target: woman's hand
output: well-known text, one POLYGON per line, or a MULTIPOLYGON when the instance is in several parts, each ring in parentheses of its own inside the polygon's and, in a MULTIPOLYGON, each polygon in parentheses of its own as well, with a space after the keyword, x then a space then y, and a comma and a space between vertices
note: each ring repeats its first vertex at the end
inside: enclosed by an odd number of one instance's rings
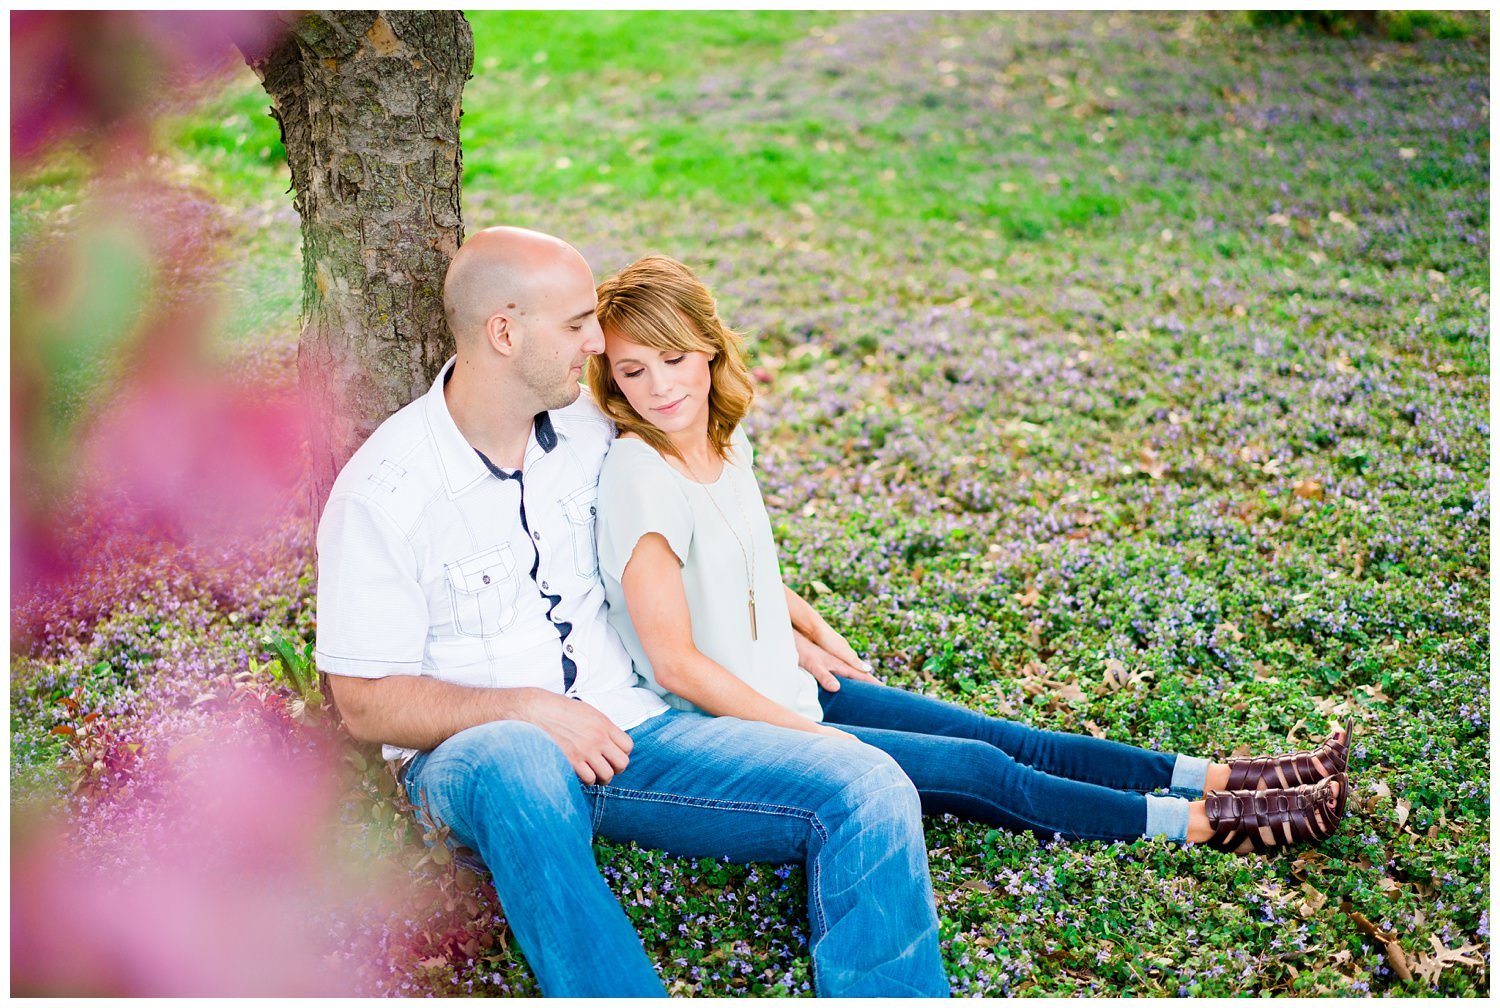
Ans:
POLYGON ((880 682, 872 674, 868 665, 861 661, 841 636, 829 629, 828 633, 843 643, 843 649, 853 660, 840 657, 821 645, 810 640, 799 631, 794 631, 799 666, 811 674, 822 687, 830 692, 837 692, 840 687, 838 677, 854 679, 871 682, 880 682))
POLYGON ((839 672, 846 677, 862 679, 866 681, 874 681, 872 666, 858 655, 844 637, 824 621, 818 634, 813 637, 813 642, 855 672, 851 673, 839 672))
POLYGON ((839 688, 838 677, 878 683, 870 664, 861 659, 844 637, 834 630, 816 610, 791 588, 783 586, 792 623, 800 667, 809 672, 822 687, 830 692, 837 692, 839 688))
POLYGON ((830 725, 815 723, 815 727, 808 729, 814 733, 845 738, 856 742, 861 741, 855 736, 849 733, 836 728, 830 725))

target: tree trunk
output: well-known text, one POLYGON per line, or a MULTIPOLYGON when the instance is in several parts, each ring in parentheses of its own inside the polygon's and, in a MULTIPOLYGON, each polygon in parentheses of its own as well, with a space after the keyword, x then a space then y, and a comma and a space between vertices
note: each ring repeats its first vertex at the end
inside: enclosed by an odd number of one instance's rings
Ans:
POLYGON ((462 241, 460 120, 462 90, 473 66, 473 34, 462 14, 452 11, 321 11, 298 16, 277 48, 248 59, 270 96, 287 153, 303 239, 303 311, 298 353, 299 380, 310 423, 312 508, 316 522, 337 472, 382 420, 425 391, 454 346, 442 312, 442 281, 449 261, 462 241))

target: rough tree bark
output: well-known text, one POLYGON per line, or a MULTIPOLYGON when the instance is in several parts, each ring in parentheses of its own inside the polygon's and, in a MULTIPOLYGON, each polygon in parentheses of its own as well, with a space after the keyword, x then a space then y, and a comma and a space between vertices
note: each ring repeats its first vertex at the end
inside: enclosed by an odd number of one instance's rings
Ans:
POLYGON ((299 382, 310 419, 312 509, 315 522, 338 471, 367 436, 388 416, 423 392, 453 349, 442 311, 441 288, 446 266, 462 240, 460 135, 461 95, 473 65, 473 34, 462 14, 452 11, 322 11, 296 16, 279 46, 248 59, 270 96, 287 153, 303 239, 303 318, 298 351, 299 382))

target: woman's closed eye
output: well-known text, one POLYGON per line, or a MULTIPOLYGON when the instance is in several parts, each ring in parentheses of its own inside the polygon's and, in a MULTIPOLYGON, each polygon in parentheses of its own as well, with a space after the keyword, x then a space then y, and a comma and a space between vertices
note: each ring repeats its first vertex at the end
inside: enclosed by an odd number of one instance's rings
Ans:
MULTIPOLYGON (((626 370, 621 372, 622 377, 632 379, 644 374, 644 368, 638 368, 634 370, 626 370)), ((684 354, 673 358, 667 358, 662 361, 668 365, 677 365, 685 361, 686 355, 684 354)))

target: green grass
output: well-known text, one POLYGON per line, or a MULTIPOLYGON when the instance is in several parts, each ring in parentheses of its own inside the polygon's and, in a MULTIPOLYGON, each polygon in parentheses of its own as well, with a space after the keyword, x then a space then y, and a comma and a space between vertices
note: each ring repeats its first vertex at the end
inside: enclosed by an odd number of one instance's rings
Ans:
POLYGON ((756 83, 757 67, 787 44, 834 37, 832 14, 723 12, 689 19, 657 12, 601 13, 584 17, 558 13, 490 13, 473 16, 477 70, 465 97, 466 186, 507 189, 524 178, 527 195, 534 198, 606 195, 618 199, 732 200, 751 212, 795 207, 854 209, 872 223, 896 215, 936 221, 967 219, 988 223, 1021 240, 1040 238, 1050 226, 1077 226, 1118 213, 1119 201, 1082 181, 1049 192, 1028 175, 996 163, 993 150, 979 134, 943 128, 943 101, 930 93, 899 102, 876 122, 852 118, 837 108, 761 121, 690 110, 706 78, 722 89, 723 98, 753 109, 758 102, 781 105, 785 94, 756 83), (516 47, 515 39, 546 39, 545 45, 516 47), (1016 194, 1001 192, 1006 181, 1016 194))

